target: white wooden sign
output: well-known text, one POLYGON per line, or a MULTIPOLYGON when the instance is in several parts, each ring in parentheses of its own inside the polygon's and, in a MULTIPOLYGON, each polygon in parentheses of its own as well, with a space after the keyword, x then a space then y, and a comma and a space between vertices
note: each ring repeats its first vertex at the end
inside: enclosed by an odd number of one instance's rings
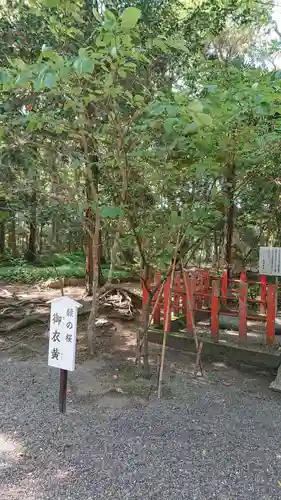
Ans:
POLYGON ((49 342, 48 365, 57 368, 70 371, 74 371, 75 367, 76 342, 77 322, 77 309, 83 306, 69 297, 64 296, 55 299, 51 301, 50 327, 49 338, 49 342))
POLYGON ((259 258, 259 273, 272 276, 281 276, 281 248, 277 247, 260 247, 259 258))

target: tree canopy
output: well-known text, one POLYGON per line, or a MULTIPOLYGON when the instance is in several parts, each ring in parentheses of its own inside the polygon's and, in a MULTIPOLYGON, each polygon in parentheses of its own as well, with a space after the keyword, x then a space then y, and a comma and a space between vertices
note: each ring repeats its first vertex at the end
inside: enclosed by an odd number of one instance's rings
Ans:
POLYGON ((83 250, 90 240, 95 258, 91 265, 90 274, 103 262, 141 269, 145 266, 161 269, 169 264, 179 229, 186 236, 180 252, 185 262, 218 266, 249 266, 256 263, 258 244, 277 244, 281 228, 279 210, 280 72, 270 70, 265 60, 261 61, 257 41, 263 37, 271 21, 272 4, 248 0, 208 0, 198 1, 160 0, 82 1, 32 0, 4 2, 0 15, 0 114, 1 196, 7 209, 1 212, 0 250, 2 258, 24 256, 31 262, 50 252, 83 250))

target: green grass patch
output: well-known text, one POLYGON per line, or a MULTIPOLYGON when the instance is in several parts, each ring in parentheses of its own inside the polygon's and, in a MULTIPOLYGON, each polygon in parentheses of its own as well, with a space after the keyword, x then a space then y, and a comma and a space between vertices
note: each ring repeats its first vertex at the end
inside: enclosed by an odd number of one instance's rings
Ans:
MULTIPOLYGON (((50 256, 44 256, 34 265, 27 263, 23 258, 7 260, 0 262, 0 280, 9 283, 21 283, 32 284, 49 280, 54 280, 58 278, 85 278, 85 256, 82 251, 69 253, 55 253, 50 256)), ((113 278, 123 280, 132 278, 133 273, 129 270, 124 269, 113 272, 113 278)), ((109 263, 101 266, 103 275, 106 280, 109 270, 109 263)))
POLYGON ((72 265, 74 264, 58 266, 55 271, 55 267, 42 267, 34 266, 26 264, 16 265, 10 266, 0 267, 0 280, 10 283, 21 282, 21 283, 32 284, 38 282, 46 281, 50 279, 55 279, 59 277, 70 278, 81 278, 85 277, 85 264, 80 264, 72 265))
MULTIPOLYGON (((60 277, 67 278, 85 278, 85 261, 66 264, 60 266, 56 265, 56 270, 53 265, 44 267, 40 266, 35 266, 24 263, 25 264, 16 264, 9 266, 0 267, 0 280, 9 283, 21 283, 32 284, 49 280, 50 279, 56 279, 60 277)), ((132 272, 125 270, 116 270, 113 275, 113 278, 122 280, 132 278, 132 272)), ((102 273, 105 279, 108 277, 108 268, 102 267, 102 273)))

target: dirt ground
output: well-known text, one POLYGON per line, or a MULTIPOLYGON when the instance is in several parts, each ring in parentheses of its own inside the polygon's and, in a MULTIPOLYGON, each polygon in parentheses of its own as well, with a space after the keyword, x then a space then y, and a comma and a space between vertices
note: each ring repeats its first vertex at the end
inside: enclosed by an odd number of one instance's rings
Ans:
MULTIPOLYGON (((97 323, 97 352, 95 357, 89 356, 87 341, 87 321, 88 315, 78 318, 76 359, 77 366, 75 374, 70 376, 69 385, 69 391, 84 397, 98 398, 100 403, 115 407, 125 404, 131 398, 142 401, 156 397, 156 387, 157 357, 161 346, 150 344, 150 362, 152 375, 149 381, 143 378, 142 371, 138 372, 135 365, 135 352, 138 318, 131 320, 123 320, 108 318, 106 314, 100 314, 97 323), (75 379, 79 379, 79 384, 75 384, 75 379)), ((9 334, 0 335, 0 356, 21 361, 37 359, 41 362, 45 359, 47 365, 49 322, 47 318, 45 323, 36 323, 9 334)), ((47 302, 60 296, 60 290, 24 285, 9 285, 1 284, 0 289, 0 298, 15 296, 19 301, 34 300, 34 313, 48 313, 50 306, 47 302), (42 304, 36 305, 37 299, 45 302, 42 310, 42 304)), ((175 376, 187 374, 194 381, 193 373, 195 360, 194 356, 167 349, 163 394, 168 397, 174 392, 178 383, 174 383, 175 376)), ((87 309, 90 305, 91 298, 84 296, 84 287, 68 287, 64 289, 64 294, 80 301, 87 309)), ((222 363, 205 363, 204 368, 207 373, 217 372, 218 367, 225 369, 225 384, 229 383, 228 374, 230 368, 222 363)), ((129 283, 125 286, 137 293, 138 289, 135 283, 129 283)), ((204 383, 204 378, 199 377, 196 383, 204 383)), ((5 324, 10 327, 9 319, 5 324)))
MULTIPOLYGON (((10 333, 5 333, 5 328, 9 328, 16 320, 13 318, 5 317, 1 322, 1 330, 4 330, 3 334, 0 333, 0 351, 6 351, 14 356, 18 356, 23 360, 27 357, 35 355, 43 355, 46 351, 48 343, 49 325, 48 315, 50 308, 48 301, 61 296, 60 290, 44 288, 37 286, 0 284, 0 299, 15 297, 19 302, 30 301, 34 301, 32 308, 32 314, 43 314, 45 321, 41 322, 36 322, 26 327, 10 333)), ((136 332, 137 324, 136 319, 132 320, 119 320, 115 318, 110 318, 110 314, 100 312, 97 324, 97 329, 98 333, 97 340, 97 352, 100 354, 110 354, 114 355, 118 353, 121 355, 123 351, 133 356, 133 353, 136 340, 136 332)), ((78 363, 88 358, 87 350, 87 340, 86 335, 88 315, 78 317, 77 346, 76 358, 78 363)), ((85 291, 83 287, 66 287, 63 294, 81 302, 86 310, 90 308, 91 298, 85 296, 85 291)), ((135 284, 128 283, 125 288, 138 291, 135 284)))
MULTIPOLYGON (((86 336, 87 318, 82 316, 78 323, 77 364, 75 371, 69 374, 66 415, 60 415, 58 410, 59 370, 47 367, 48 339, 48 322, 35 324, 10 334, 0 334, 0 461, 1 477, 0 500, 79 500, 130 499, 203 500, 278 500, 281 492, 279 425, 280 395, 269 390, 273 375, 253 370, 237 370, 221 362, 204 362, 204 376, 194 377, 195 356, 167 348, 165 361, 162 398, 157 400, 156 360, 160 347, 150 344, 151 377, 147 380, 134 364, 137 321, 116 320, 101 314, 98 321, 98 348, 95 358, 88 355, 86 336)), ((1 296, 16 294, 18 299, 50 300, 61 295, 58 290, 42 290, 36 287, 8 286, 1 288, 1 296)), ((81 287, 65 289, 65 294, 81 301, 84 291, 81 287)), ((89 299, 83 298, 86 307, 89 299)))

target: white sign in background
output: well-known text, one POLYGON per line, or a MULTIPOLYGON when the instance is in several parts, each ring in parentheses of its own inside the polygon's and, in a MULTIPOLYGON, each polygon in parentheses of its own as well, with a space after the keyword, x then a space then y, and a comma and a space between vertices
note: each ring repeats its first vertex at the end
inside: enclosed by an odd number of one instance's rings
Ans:
POLYGON ((75 367, 76 343, 77 323, 77 309, 83 306, 69 297, 65 296, 51 301, 50 325, 49 340, 48 364, 49 366, 70 371, 74 371, 75 367))
POLYGON ((281 276, 281 247, 260 247, 259 258, 259 273, 262 274, 272 276, 281 276))

